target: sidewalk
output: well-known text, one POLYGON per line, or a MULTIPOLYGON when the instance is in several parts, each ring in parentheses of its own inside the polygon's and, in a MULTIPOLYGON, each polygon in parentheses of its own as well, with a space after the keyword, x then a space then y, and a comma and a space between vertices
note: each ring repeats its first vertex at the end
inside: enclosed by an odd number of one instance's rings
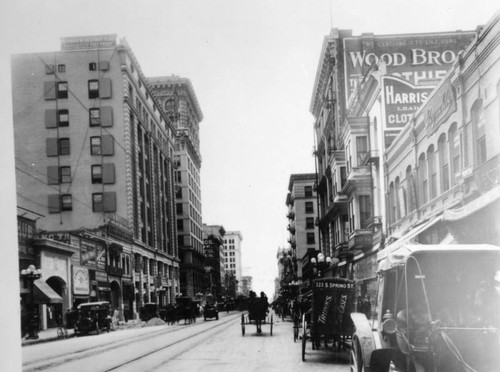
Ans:
MULTIPOLYGON (((22 338, 22 346, 30 345, 40 343, 58 340, 75 336, 74 329, 67 329, 65 337, 58 336, 58 328, 50 328, 38 332, 38 339, 28 339, 25 337, 22 338)), ((124 329, 145 327, 146 323, 142 321, 130 321, 126 323, 122 323, 115 327, 112 331, 116 331, 124 329)))

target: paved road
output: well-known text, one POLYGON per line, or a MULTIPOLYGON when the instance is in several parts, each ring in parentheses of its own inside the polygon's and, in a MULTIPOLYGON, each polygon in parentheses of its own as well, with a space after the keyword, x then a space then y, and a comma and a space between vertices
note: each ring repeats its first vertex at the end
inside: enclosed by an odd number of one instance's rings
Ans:
POLYGON ((171 326, 165 325, 113 332, 106 334, 87 336, 28 346, 23 347, 23 371, 30 371, 147 371, 191 371, 203 369, 204 372, 245 371, 323 371, 344 372, 349 371, 348 357, 347 353, 335 353, 331 350, 312 350, 308 342, 306 350, 306 363, 301 360, 301 342, 293 343, 292 322, 274 319, 273 336, 270 335, 270 325, 262 325, 263 334, 257 335, 255 325, 246 325, 245 336, 242 336, 239 313, 221 314, 220 320, 207 321, 199 320, 196 324, 171 326))

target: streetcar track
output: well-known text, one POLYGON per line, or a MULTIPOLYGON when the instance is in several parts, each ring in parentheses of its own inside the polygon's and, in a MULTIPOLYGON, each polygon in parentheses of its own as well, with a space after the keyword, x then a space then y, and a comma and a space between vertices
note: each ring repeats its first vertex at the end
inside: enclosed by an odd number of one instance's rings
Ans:
MULTIPOLYGON (((39 371, 48 369, 56 365, 60 365, 66 363, 76 361, 86 357, 105 353, 112 350, 117 349, 131 343, 131 339, 119 339, 121 340, 113 341, 108 344, 101 344, 74 351, 68 354, 45 358, 40 358, 23 364, 23 371, 27 372, 34 371, 39 371), (42 362, 44 364, 37 365, 42 362)), ((142 340, 167 334, 176 333, 186 328, 180 326, 174 329, 170 328, 165 328, 155 331, 134 337, 133 341, 142 341, 142 340)), ((202 322, 198 322, 193 324, 188 324, 193 326, 206 324, 202 322)), ((228 323, 231 319, 216 326, 217 327, 228 323)), ((210 329, 200 332, 205 333, 210 329)))
MULTIPOLYGON (((230 319, 222 323, 219 323, 213 327, 206 329, 199 333, 192 335, 186 337, 158 348, 150 351, 144 354, 131 359, 118 365, 108 369, 107 369, 102 372, 107 372, 114 371, 127 365, 131 364, 147 357, 151 355, 164 350, 168 348, 191 339, 198 337, 202 334, 210 332, 222 326, 227 326, 223 329, 233 325, 229 324, 240 317, 230 319)), ((168 358, 158 365, 153 368, 153 370, 173 359, 179 357, 190 350, 186 350, 177 354, 174 357, 168 358)), ((196 346, 206 341, 206 336, 199 341, 193 345, 196 346)))

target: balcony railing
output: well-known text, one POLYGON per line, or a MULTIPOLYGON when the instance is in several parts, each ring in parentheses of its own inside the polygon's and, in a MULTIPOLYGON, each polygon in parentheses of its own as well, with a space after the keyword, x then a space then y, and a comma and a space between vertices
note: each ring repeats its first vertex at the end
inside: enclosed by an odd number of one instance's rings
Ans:
POLYGON ((371 229, 357 229, 352 232, 349 236, 349 249, 351 250, 355 249, 359 249, 363 250, 372 247, 373 239, 373 234, 371 229))
POLYGON ((122 268, 115 267, 111 266, 107 266, 107 273, 110 275, 119 276, 123 276, 123 272, 124 272, 122 268))

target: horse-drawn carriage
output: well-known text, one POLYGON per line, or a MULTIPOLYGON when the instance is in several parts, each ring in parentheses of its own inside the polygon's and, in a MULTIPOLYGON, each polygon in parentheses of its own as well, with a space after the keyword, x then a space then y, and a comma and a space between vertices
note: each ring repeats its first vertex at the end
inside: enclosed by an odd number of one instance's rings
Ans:
POLYGON ((311 310, 302 316, 302 360, 305 361, 306 348, 307 340, 310 339, 313 350, 319 349, 322 341, 327 345, 330 340, 339 347, 345 346, 346 341, 351 337, 354 329, 350 314, 354 310, 355 296, 355 286, 354 281, 340 278, 324 278, 315 280, 314 279, 312 293, 312 303, 311 310))
POLYGON ((270 336, 272 336, 273 324, 273 314, 269 315, 268 302, 266 297, 254 297, 247 300, 248 312, 241 315, 242 336, 246 335, 245 334, 245 325, 255 324, 257 329, 257 334, 262 334, 262 325, 270 324, 270 336))

